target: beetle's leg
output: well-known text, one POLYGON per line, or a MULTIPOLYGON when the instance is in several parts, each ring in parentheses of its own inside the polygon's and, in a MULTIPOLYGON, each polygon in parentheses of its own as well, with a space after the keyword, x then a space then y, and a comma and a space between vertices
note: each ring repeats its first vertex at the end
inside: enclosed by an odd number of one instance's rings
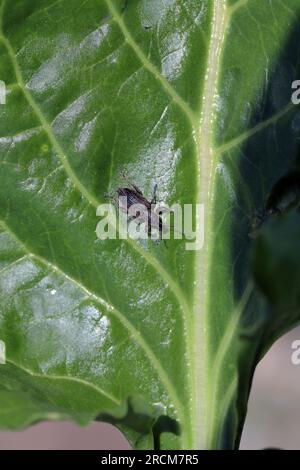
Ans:
POLYGON ((154 186, 152 200, 151 199, 151 204, 156 204, 157 202, 157 189, 158 185, 156 183, 154 186))
POLYGON ((148 237, 151 238, 152 234, 152 221, 151 212, 149 212, 148 215, 148 237))
POLYGON ((126 172, 121 171, 120 173, 124 180, 128 182, 131 187, 139 194, 143 196, 143 193, 142 192, 135 184, 131 183, 131 182, 125 173, 126 172))
POLYGON ((161 216, 159 219, 159 240, 164 242, 165 247, 167 247, 166 242, 166 241, 163 237, 163 231, 164 227, 163 222, 161 216))
POLYGON ((163 237, 163 228, 164 228, 162 219, 160 216, 159 229, 159 242, 163 241, 165 248, 167 248, 167 243, 165 239, 163 237))

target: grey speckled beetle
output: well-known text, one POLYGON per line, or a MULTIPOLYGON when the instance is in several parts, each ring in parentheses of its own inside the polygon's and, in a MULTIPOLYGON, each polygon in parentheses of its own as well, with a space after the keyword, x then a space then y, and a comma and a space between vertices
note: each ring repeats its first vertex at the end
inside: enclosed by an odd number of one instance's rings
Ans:
MULTIPOLYGON (((136 220, 137 224, 140 224, 146 221, 148 228, 148 236, 151 237, 153 228, 159 232, 159 238, 161 241, 163 232, 168 230, 169 228, 165 223, 164 225, 161 215, 161 213, 170 211, 165 206, 157 204, 157 199, 156 195, 157 189, 157 183, 154 187, 153 195, 151 201, 147 199, 136 185, 129 182, 129 187, 118 187, 117 192, 119 205, 119 209, 123 212, 128 213, 128 220, 136 220), (140 205, 140 209, 132 215, 131 208, 136 205, 140 205)), ((128 181, 127 177, 123 173, 123 177, 128 181)))

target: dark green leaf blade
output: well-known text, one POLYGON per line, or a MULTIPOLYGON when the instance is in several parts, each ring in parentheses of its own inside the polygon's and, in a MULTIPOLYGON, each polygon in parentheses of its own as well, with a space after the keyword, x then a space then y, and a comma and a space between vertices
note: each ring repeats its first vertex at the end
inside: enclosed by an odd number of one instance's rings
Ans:
POLYGON ((0 107, 0 238, 0 340, 5 342, 7 364, 0 365, 1 391, 10 407, 24 408, 15 422, 0 413, 0 426, 16 429, 39 419, 73 419, 82 424, 102 415, 121 425, 135 446, 148 447, 154 444, 152 430, 161 415, 180 422, 181 436, 166 432, 160 437, 163 448, 232 448, 238 445, 253 370, 259 357, 261 336, 250 345, 247 328, 253 320, 255 331, 262 331, 259 319, 265 317, 265 308, 254 295, 249 265, 251 218, 255 210, 264 206, 267 193, 294 158, 299 129, 297 108, 290 104, 291 80, 296 79, 300 64, 295 53, 299 44, 299 1, 213 0, 129 0, 52 0, 1 0, 0 70, 7 87, 7 104, 0 107), (122 182, 119 170, 125 170, 149 198, 155 183, 159 183, 159 197, 167 203, 202 203, 205 208, 205 247, 199 252, 186 251, 184 241, 171 241, 168 247, 129 240, 99 241, 95 232, 99 218, 95 213, 106 192, 115 190, 122 182), (142 397, 144 430, 128 429, 128 402, 142 397), (262 315, 251 316, 254 304, 262 315))
MULTIPOLYGON (((298 211, 294 210, 278 216, 274 216, 262 228, 255 243, 252 265, 253 274, 256 282, 262 292, 265 296, 272 307, 266 319, 266 323, 268 328, 269 342, 271 343, 280 336, 300 322, 300 302, 299 285, 300 277, 299 266, 300 215, 298 211)), ((268 345, 267 337, 265 343, 268 345)))

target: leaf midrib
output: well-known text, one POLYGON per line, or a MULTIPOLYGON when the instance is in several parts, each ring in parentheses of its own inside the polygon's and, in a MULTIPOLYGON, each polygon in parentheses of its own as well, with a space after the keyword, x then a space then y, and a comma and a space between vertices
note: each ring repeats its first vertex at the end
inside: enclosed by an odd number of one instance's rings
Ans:
POLYGON ((194 307, 193 324, 191 334, 193 338, 191 356, 193 360, 193 397, 194 419, 193 426, 194 448, 200 449, 211 448, 207 431, 211 412, 209 398, 211 371, 207 369, 209 362, 207 357, 208 347, 209 321, 208 290, 210 267, 210 247, 209 239, 212 232, 211 221, 211 216, 213 201, 213 187, 216 164, 216 158, 214 150, 214 127, 216 116, 215 102, 219 83, 219 74, 225 34, 230 18, 226 0, 213 0, 212 27, 207 58, 207 64, 203 94, 200 119, 197 137, 198 171, 198 189, 197 202, 204 205, 204 246, 201 251, 197 253, 195 267, 196 288, 194 299, 194 307))

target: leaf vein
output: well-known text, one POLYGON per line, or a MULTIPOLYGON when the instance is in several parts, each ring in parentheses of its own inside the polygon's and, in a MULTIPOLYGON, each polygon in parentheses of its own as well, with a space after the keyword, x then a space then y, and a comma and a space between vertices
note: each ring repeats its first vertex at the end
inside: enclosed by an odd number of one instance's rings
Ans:
MULTIPOLYGON (((9 41, 2 34, 0 37, 8 52, 14 68, 17 80, 29 104, 32 108, 43 127, 53 147, 57 153, 62 163, 67 174, 72 181, 75 187, 89 203, 91 205, 96 208, 100 205, 100 201, 88 191, 79 179, 72 168, 64 151, 53 132, 51 126, 46 119, 42 111, 35 101, 31 94, 26 88, 19 65, 11 45, 9 41)), ((136 242, 129 237, 125 241, 143 257, 148 264, 152 266, 161 277, 165 280, 178 302, 186 318, 188 316, 189 308, 185 297, 180 287, 172 278, 166 270, 162 266, 158 260, 145 250, 136 242)))
POLYGON ((266 120, 261 122, 252 128, 244 132, 238 136, 234 138, 228 142, 221 145, 216 149, 216 154, 219 155, 230 150, 235 147, 237 147, 242 144, 246 140, 251 138, 255 135, 269 126, 275 123, 290 112, 290 111, 294 110, 295 106, 290 102, 287 106, 266 120))
POLYGON ((157 68, 147 57, 131 35, 123 20, 122 16, 118 12, 116 8, 113 4, 111 0, 105 0, 106 3, 109 10, 119 27, 127 42, 143 65, 161 84, 165 90, 173 100, 182 110, 185 114, 189 120, 194 130, 196 128, 197 116, 187 103, 176 91, 173 87, 157 68))
POLYGON ((121 401, 119 400, 110 393, 101 388, 93 383, 81 378, 70 376, 63 376, 48 374, 41 374, 28 369, 12 360, 13 359, 6 359, 6 362, 9 363, 25 372, 31 376, 43 379, 62 380, 76 382, 91 388, 95 390, 95 391, 109 399, 116 404, 119 405, 121 404, 121 401))
POLYGON ((128 330, 133 338, 144 352, 150 363, 156 371, 170 398, 173 402, 176 408, 178 413, 183 421, 184 422, 183 404, 177 395, 177 393, 164 368, 163 368, 155 354, 140 333, 126 317, 126 316, 112 305, 107 302, 98 295, 89 290, 77 280, 67 274, 57 266, 53 264, 43 257, 32 252, 17 236, 9 227, 6 222, 0 219, 0 225, 20 244, 30 257, 34 258, 42 264, 47 266, 47 268, 63 276, 71 282, 75 284, 89 296, 102 306, 106 308, 107 312, 112 314, 120 321, 124 328, 128 330))

